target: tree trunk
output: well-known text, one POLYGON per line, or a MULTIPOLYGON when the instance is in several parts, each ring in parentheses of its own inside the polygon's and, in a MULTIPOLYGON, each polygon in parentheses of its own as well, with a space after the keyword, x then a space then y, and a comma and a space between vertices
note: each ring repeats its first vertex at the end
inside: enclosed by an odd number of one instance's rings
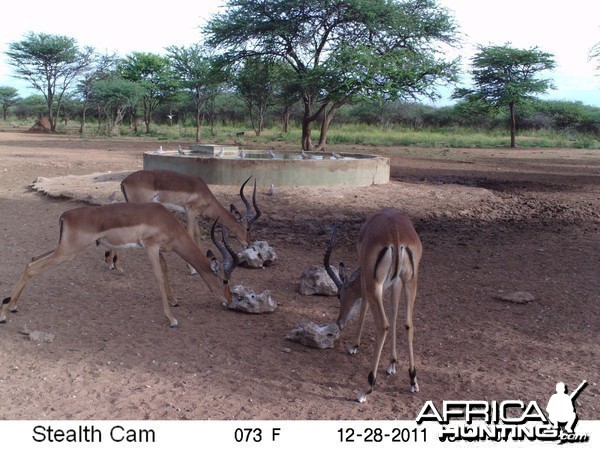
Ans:
POLYGON ((304 110, 302 121, 302 149, 306 151, 313 151, 314 147, 312 143, 311 134, 311 124, 320 117, 321 113, 326 109, 329 103, 327 101, 320 106, 316 112, 312 112, 313 97, 306 93, 303 98, 304 110))
POLYGON ((120 127, 124 119, 127 110, 124 106, 124 108, 117 108, 115 114, 113 123, 113 127, 110 134, 116 136, 120 135, 120 127))
POLYGON ((320 134, 318 143, 315 151, 324 151, 326 147, 327 135, 328 130, 331 122, 339 109, 343 105, 340 103, 335 103, 330 109, 324 116, 322 121, 320 134))
POLYGON ((305 95, 303 99, 304 107, 304 111, 302 119, 302 127, 301 148, 305 151, 312 151, 313 147, 311 137, 311 124, 313 120, 311 112, 312 106, 312 101, 311 96, 305 95))
POLYGON ((133 132, 137 134, 138 133, 137 120, 137 109, 133 107, 132 107, 130 111, 130 115, 131 125, 133 129, 133 132))
POLYGON ((256 136, 259 137, 264 129, 265 111, 265 107, 259 104, 256 109, 256 114, 253 114, 253 108, 250 108, 250 112, 251 122, 256 136))
POLYGON ((196 86, 194 93, 195 95, 194 99, 195 113, 196 130, 195 131, 195 142, 199 142, 200 140, 202 120, 202 96, 201 92, 200 87, 196 86))
POLYGON ((312 121, 308 118, 305 115, 302 120, 302 131, 301 146, 303 150, 308 151, 312 151, 313 147, 311 137, 311 125, 312 121))
POLYGON ((86 115, 87 107, 84 103, 84 105, 82 109, 82 115, 80 125, 79 134, 83 135, 85 127, 86 123, 86 115))
POLYGON ((289 124, 291 112, 291 108, 290 107, 286 105, 283 110, 282 115, 283 133, 288 133, 289 129, 289 124))
POLYGON ((510 124, 511 144, 511 148, 515 148, 516 146, 516 122, 514 108, 515 105, 513 101, 509 103, 510 115, 510 124))
POLYGON ((197 110, 195 116, 196 125, 195 138, 195 142, 199 142, 200 140, 201 126, 201 122, 202 118, 200 112, 200 110, 197 110))
POLYGON ((257 118, 255 117, 254 110, 252 103, 247 101, 248 112, 250 117, 251 126, 253 129, 256 136, 260 136, 260 129, 258 124, 257 123, 257 118))
POLYGON ((50 131, 55 133, 56 127, 55 118, 53 109, 54 101, 54 90, 53 92, 49 79, 46 94, 46 99, 48 110, 48 119, 50 123, 50 131))
POLYGON ((150 128, 151 118, 149 113, 145 112, 144 115, 144 121, 146 130, 146 134, 150 134, 150 128))

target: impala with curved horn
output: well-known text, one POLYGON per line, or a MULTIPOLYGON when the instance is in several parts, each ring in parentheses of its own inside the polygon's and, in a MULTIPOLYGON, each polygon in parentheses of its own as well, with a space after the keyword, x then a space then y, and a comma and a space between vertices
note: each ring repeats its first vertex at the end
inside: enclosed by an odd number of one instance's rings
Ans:
POLYGON ((330 265, 330 257, 333 249, 338 223, 334 227, 330 241, 324 257, 325 269, 338 288, 338 298, 340 302, 340 310, 337 323, 341 330, 360 308, 358 328, 354 344, 347 350, 352 354, 356 353, 360 343, 361 335, 367 309, 371 309, 375 324, 376 343, 368 378, 368 385, 356 400, 363 403, 373 390, 376 380, 377 369, 389 327, 383 301, 384 292, 390 287, 392 304, 391 331, 392 336, 391 359, 386 373, 391 374, 396 372, 397 353, 396 348, 396 324, 400 299, 403 297, 406 304, 406 327, 408 339, 409 372, 411 391, 418 392, 419 388, 417 382, 413 351, 413 312, 417 288, 418 268, 422 253, 422 244, 408 216, 394 209, 384 209, 369 217, 361 229, 358 238, 358 254, 360 266, 349 278, 342 262, 339 267, 339 278, 330 265))
MULTIPOLYGON (((195 242, 199 242, 200 236, 198 217, 202 216, 214 220, 218 219, 244 245, 250 245, 252 241, 250 234, 251 225, 262 215, 256 201, 256 180, 255 180, 251 206, 244 194, 244 189, 251 176, 242 184, 239 194, 246 208, 245 217, 241 215, 233 203, 228 210, 218 201, 204 181, 199 177, 187 175, 175 171, 165 170, 141 170, 128 175, 121 183, 121 189, 126 201, 135 203, 150 202, 156 202, 161 203, 171 210, 187 214, 187 222, 188 232, 195 242)), ((105 259, 111 269, 115 268, 122 272, 121 264, 115 251, 110 251, 105 253, 105 259)), ((190 266, 191 274, 195 273, 194 269, 190 266)))
POLYGON ((104 206, 88 206, 67 211, 61 215, 59 222, 60 229, 58 246, 52 251, 32 259, 7 298, 3 300, 0 315, 0 323, 7 322, 7 311, 16 312, 17 304, 23 290, 31 278, 50 268, 72 259, 89 245, 95 243, 110 249, 129 248, 145 248, 153 270, 159 285, 164 312, 172 327, 176 327, 178 322, 171 313, 169 305, 176 306, 177 302, 171 290, 168 279, 166 262, 162 253, 168 251, 173 251, 197 270, 213 294, 223 301, 230 302, 232 297, 229 282, 230 275, 237 264, 237 255, 229 246, 223 229, 223 244, 214 237, 215 222, 211 230, 211 237, 223 256, 222 270, 214 255, 209 251, 206 256, 179 222, 163 205, 156 203, 118 203, 104 206))

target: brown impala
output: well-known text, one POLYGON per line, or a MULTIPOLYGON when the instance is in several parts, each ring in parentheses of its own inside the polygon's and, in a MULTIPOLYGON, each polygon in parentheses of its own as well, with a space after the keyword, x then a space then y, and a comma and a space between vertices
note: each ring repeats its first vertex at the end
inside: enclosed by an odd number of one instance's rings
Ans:
POLYGON ((214 236, 216 221, 211 230, 211 237, 223 256, 223 269, 210 250, 205 255, 174 216, 160 203, 118 203, 104 206, 88 206, 67 211, 61 215, 59 222, 60 226, 59 241, 58 245, 54 250, 32 259, 7 298, 3 300, 0 315, 0 323, 6 322, 7 311, 16 312, 18 301, 23 290, 31 278, 50 268, 72 259, 91 244, 102 245, 110 249, 127 248, 145 248, 159 285, 164 312, 173 328, 179 324, 171 313, 169 305, 175 306, 177 302, 170 288, 167 275, 167 267, 162 252, 173 251, 197 270, 213 294, 220 299, 229 302, 232 298, 228 280, 237 263, 237 257, 226 241, 226 231, 222 228, 223 242, 219 242, 214 236))
POLYGON ((358 238, 358 254, 360 266, 350 277, 346 276, 344 265, 340 263, 339 278, 334 271, 329 262, 335 239, 337 223, 333 230, 331 240, 324 257, 325 268, 337 287, 340 306, 338 321, 338 328, 342 329, 360 308, 359 323, 354 345, 348 349, 349 353, 355 354, 360 344, 361 334, 367 310, 371 309, 375 323, 376 341, 375 348, 368 377, 368 385, 356 400, 363 403, 372 391, 376 381, 376 375, 382 350, 389 327, 383 302, 384 291, 391 287, 392 315, 391 319, 392 351, 387 373, 392 375, 396 370, 397 355, 396 348, 396 323, 400 298, 404 297, 406 304, 406 328, 408 337, 409 375, 412 392, 418 392, 419 388, 417 383, 413 352, 413 311, 417 286, 418 268, 422 253, 421 242, 408 216, 394 209, 384 209, 369 217, 361 229, 358 238))
MULTIPOLYGON (((245 216, 243 218, 233 203, 228 210, 217 200, 207 185, 201 178, 167 170, 141 170, 128 175, 121 183, 121 189, 127 202, 137 203, 148 202, 156 202, 161 203, 171 210, 187 214, 187 222, 188 232, 195 242, 199 243, 200 233, 197 217, 201 216, 214 220, 218 220, 244 245, 250 245, 252 241, 250 234, 251 225, 260 217, 261 212, 256 203, 256 181, 254 185, 252 200, 255 213, 253 213, 249 202, 244 195, 244 189, 250 178, 243 183, 240 189, 240 196, 246 208, 245 216)), ((122 272, 119 259, 115 251, 108 251, 105 255, 105 259, 111 269, 115 268, 122 272)), ((190 266, 191 274, 195 273, 194 268, 190 266)))

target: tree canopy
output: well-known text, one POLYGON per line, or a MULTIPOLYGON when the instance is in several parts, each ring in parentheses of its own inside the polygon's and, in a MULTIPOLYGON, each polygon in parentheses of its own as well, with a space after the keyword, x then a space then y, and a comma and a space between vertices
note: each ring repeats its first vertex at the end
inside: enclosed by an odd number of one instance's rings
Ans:
POLYGON ((267 110, 274 102, 286 72, 282 71, 280 63, 269 59, 265 60, 259 57, 251 58, 245 60, 243 66, 237 71, 233 77, 233 84, 238 93, 244 98, 255 134, 259 136, 264 129, 265 123, 265 118, 267 110))
POLYGON ((119 126, 123 119, 128 108, 135 107, 144 94, 144 90, 138 83, 120 78, 109 78, 111 79, 99 80, 94 84, 90 95, 92 100, 107 119, 107 132, 110 134, 118 134, 119 130, 119 126))
POLYGON ((142 97, 142 102, 146 132, 150 133, 150 125, 152 121, 152 115, 161 102, 173 95, 178 86, 172 69, 166 57, 161 56, 153 53, 137 52, 133 52, 122 61, 119 70, 122 78, 139 84, 144 90, 144 94, 142 97))
POLYGON ((435 97, 435 81, 453 81, 457 70, 455 61, 446 61, 440 45, 454 45, 456 26, 451 15, 434 0, 327 0, 316 2, 309 0, 235 0, 227 3, 224 12, 211 19, 204 29, 208 44, 222 51, 223 60, 229 64, 235 64, 253 57, 272 58, 285 63, 292 68, 294 77, 288 81, 300 89, 303 103, 302 148, 312 151, 311 128, 313 122, 322 117, 321 135, 317 149, 325 147, 328 125, 340 107, 351 102, 358 96, 377 96, 393 98, 423 95, 435 97))
POLYGON ((48 116, 52 131, 56 131, 56 121, 63 96, 74 80, 85 71, 91 62, 94 51, 90 46, 80 50, 75 39, 65 36, 42 33, 29 32, 22 41, 9 43, 9 50, 5 53, 8 57, 8 63, 15 68, 16 77, 28 81, 32 87, 41 92, 46 100, 48 116))
POLYGON ((0 105, 2 109, 3 115, 3 120, 6 121, 8 114, 8 108, 18 103, 21 99, 18 93, 17 89, 7 86, 0 86, 0 105))
POLYGON ((597 42, 590 50, 589 55, 589 59, 595 63, 596 65, 596 70, 600 70, 600 42, 597 42))
POLYGON ((200 44, 195 44, 188 46, 173 46, 167 47, 167 57, 171 65, 174 76, 178 81, 181 87, 193 95, 194 101, 194 111, 196 126, 196 142, 199 141, 201 123, 202 121, 202 112, 206 104, 216 93, 216 85, 223 81, 224 77, 215 67, 214 55, 210 49, 200 44))
POLYGON ((480 100, 494 107, 508 107, 510 112, 511 147, 515 147, 515 106, 528 100, 534 99, 536 94, 544 93, 553 86, 549 79, 537 78, 540 72, 553 69, 556 65, 552 54, 544 52, 535 47, 528 49, 519 49, 513 48, 508 44, 500 45, 480 46, 477 53, 473 56, 471 63, 472 67, 471 74, 474 86, 472 89, 457 89, 454 94, 454 98, 463 98, 480 100))

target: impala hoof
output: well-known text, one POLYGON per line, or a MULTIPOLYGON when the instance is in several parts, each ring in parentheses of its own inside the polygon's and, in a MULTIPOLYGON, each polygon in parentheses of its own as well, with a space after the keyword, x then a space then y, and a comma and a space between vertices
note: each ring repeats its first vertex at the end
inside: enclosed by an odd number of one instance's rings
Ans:
POLYGON ((360 394, 356 399, 357 402, 360 403, 364 403, 366 401, 367 395, 365 394, 360 394))
POLYGON ((385 372, 389 375, 395 374, 396 372, 396 367, 395 363, 390 363, 390 364, 385 372))
POLYGON ((411 385, 411 393, 415 393, 419 392, 419 388, 418 384, 415 383, 414 385, 411 385))
POLYGON ((350 346, 352 347, 348 347, 347 350, 348 353, 353 355, 357 353, 358 351, 358 346, 350 346))
POLYGON ((175 319, 174 318, 170 325, 171 328, 177 328, 179 325, 177 320, 175 319))

